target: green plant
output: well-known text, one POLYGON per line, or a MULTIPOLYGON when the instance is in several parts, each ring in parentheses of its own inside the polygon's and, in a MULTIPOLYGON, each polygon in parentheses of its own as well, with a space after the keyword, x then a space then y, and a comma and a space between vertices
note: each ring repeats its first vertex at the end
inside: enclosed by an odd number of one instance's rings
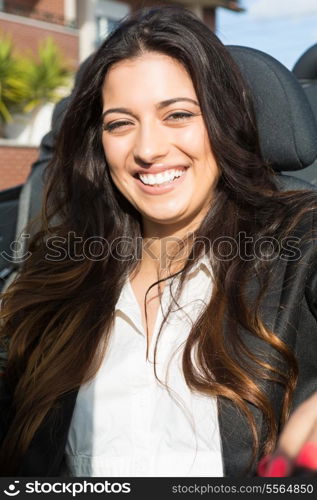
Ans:
POLYGON ((25 113, 32 112, 31 122, 34 120, 41 106, 47 102, 56 102, 61 96, 58 90, 69 83, 71 73, 67 66, 64 58, 52 38, 48 38, 39 45, 38 53, 36 57, 32 54, 24 55, 14 54, 14 47, 11 38, 3 35, 0 39, 0 135, 3 135, 3 128, 5 123, 12 120, 12 114, 17 113, 25 113))
POLYGON ((18 65, 24 87, 24 93, 26 97, 26 101, 24 107, 25 112, 32 111, 48 101, 54 102, 61 98, 57 90, 61 87, 69 84, 70 72, 66 65, 62 55, 52 38, 48 38, 39 45, 37 60, 31 57, 21 57, 18 65))
POLYGON ((20 111, 22 109, 26 99, 25 86, 21 78, 19 66, 19 61, 17 57, 13 55, 13 44, 11 38, 6 36, 0 38, 0 126, 9 121, 12 120, 12 113, 20 111))

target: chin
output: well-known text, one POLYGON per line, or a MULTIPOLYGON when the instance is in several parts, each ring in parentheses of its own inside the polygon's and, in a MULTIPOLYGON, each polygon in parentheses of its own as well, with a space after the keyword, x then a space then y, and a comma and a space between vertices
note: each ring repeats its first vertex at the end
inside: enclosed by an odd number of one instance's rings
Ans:
POLYGON ((161 212, 157 217, 153 215, 148 217, 148 218, 154 222, 159 223, 166 225, 170 224, 173 225, 178 223, 181 222, 182 218, 182 217, 177 215, 172 217, 171 216, 170 214, 166 214, 166 218, 161 212))

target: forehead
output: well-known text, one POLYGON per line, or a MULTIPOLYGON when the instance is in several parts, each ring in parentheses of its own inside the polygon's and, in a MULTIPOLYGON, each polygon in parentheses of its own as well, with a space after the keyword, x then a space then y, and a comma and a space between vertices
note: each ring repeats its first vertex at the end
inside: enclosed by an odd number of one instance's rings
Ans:
POLYGON ((106 74, 103 86, 103 100, 105 105, 116 103, 122 105, 126 102, 133 102, 137 105, 147 101, 158 102, 181 95, 187 97, 195 98, 196 95, 192 81, 186 70, 180 62, 175 59, 163 54, 155 53, 146 53, 136 58, 124 60, 113 65, 106 74))

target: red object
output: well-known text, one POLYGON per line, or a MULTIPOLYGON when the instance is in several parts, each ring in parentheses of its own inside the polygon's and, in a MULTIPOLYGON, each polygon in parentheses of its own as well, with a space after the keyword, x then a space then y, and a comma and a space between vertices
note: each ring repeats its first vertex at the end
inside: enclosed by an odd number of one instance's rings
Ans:
POLYGON ((265 456, 259 461, 257 469, 257 474, 260 476, 264 476, 266 471, 267 466, 272 456, 273 455, 269 454, 265 456))
POLYGON ((306 442, 299 453, 295 463, 297 467, 298 466, 303 467, 310 469, 317 470, 317 443, 315 442, 306 442))
POLYGON ((290 469, 289 461, 285 458, 282 456, 277 456, 267 464, 264 473, 258 474, 264 477, 287 477, 289 473, 290 469))

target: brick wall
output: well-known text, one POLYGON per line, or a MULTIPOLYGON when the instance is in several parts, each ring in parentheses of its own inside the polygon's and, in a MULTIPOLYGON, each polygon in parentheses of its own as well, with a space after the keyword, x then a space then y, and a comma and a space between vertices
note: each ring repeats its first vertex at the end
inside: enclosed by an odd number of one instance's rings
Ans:
POLYGON ((0 190, 5 189, 24 183, 30 171, 30 167, 37 157, 38 155, 38 148, 23 146, 10 146, 0 145, 0 190))
POLYGON ((14 45, 18 51, 24 51, 30 50, 34 52, 37 52, 38 45, 41 40, 45 39, 49 36, 51 36, 59 47, 69 63, 73 68, 77 67, 79 54, 78 35, 65 32, 59 32, 38 27, 17 22, 8 21, 0 18, 0 33, 9 33, 14 41, 14 45))
POLYGON ((3 5, 5 12, 24 16, 35 19, 49 20, 54 23, 59 24, 64 24, 64 0, 4 0, 3 5))
POLYGON ((61 17, 64 17, 64 0, 38 0, 36 4, 36 9, 40 11, 46 11, 61 17))

